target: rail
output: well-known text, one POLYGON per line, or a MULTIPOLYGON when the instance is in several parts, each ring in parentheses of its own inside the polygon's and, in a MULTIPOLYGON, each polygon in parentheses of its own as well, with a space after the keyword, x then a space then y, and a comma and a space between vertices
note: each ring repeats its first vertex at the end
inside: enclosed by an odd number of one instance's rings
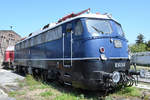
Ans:
POLYGON ((139 82, 150 83, 150 70, 144 70, 145 73, 144 77, 139 77, 139 82))

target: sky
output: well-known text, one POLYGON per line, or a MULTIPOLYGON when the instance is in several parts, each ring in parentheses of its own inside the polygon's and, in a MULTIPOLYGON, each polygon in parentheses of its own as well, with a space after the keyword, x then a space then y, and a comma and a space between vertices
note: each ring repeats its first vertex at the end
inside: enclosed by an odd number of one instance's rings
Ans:
POLYGON ((37 30, 41 28, 45 25, 52 22, 56 22, 61 18, 64 16, 73 12, 77 13, 88 8, 91 8, 91 12, 93 13, 100 12, 101 14, 108 13, 112 14, 113 18, 114 18, 121 24, 126 37, 129 42, 127 43, 131 44, 135 43, 136 38, 139 33, 143 34, 145 38, 145 42, 146 41, 150 40, 150 0, 0 0, 0 30, 10 30, 10 26, 13 26, 13 30, 17 33, 23 37, 28 36, 28 34, 37 30))

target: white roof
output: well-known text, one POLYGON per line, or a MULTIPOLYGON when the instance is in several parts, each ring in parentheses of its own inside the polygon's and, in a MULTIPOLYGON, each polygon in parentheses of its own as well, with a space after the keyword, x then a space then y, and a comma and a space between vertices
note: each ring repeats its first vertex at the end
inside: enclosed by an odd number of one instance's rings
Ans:
POLYGON ((59 22, 61 23, 51 25, 51 23, 49 27, 44 29, 44 30, 41 29, 35 32, 32 32, 32 35, 23 40, 19 42, 17 43, 19 43, 28 39, 39 34, 49 30, 60 25, 73 20, 79 18, 93 18, 106 19, 111 19, 115 20, 110 16, 112 15, 104 14, 105 15, 99 14, 94 14, 90 13, 88 14, 84 14, 71 18, 64 20, 66 21, 59 22))
POLYGON ((7 51, 14 51, 14 46, 8 46, 6 50, 7 51))

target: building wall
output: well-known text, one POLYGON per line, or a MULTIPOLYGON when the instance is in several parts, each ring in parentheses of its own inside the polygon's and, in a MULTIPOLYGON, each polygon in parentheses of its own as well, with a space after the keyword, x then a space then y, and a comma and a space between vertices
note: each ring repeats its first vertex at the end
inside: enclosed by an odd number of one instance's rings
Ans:
POLYGON ((8 46, 14 46, 17 42, 21 40, 21 36, 17 34, 17 33, 12 30, 0 30, 0 66, 2 62, 4 57, 4 53, 8 46))

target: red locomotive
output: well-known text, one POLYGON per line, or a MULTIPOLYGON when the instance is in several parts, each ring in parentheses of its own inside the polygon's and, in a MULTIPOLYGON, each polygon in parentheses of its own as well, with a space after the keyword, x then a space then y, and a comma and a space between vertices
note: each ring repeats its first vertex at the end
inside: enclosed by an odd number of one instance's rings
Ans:
POLYGON ((10 68, 11 70, 14 60, 14 46, 9 46, 6 50, 4 54, 4 59, 3 64, 4 68, 10 68))

